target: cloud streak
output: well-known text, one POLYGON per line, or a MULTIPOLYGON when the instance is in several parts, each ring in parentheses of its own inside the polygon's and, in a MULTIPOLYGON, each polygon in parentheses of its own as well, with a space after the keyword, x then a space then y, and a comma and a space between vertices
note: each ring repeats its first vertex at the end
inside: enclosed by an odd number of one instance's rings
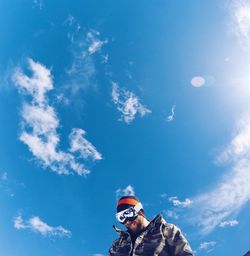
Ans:
POLYGON ((219 224, 219 227, 225 228, 224 227, 228 226, 232 227, 237 225, 240 223, 236 220, 231 220, 233 221, 224 221, 219 224))
POLYGON ((112 82, 112 99, 114 103, 117 107, 117 109, 122 115, 120 119, 119 120, 129 124, 134 120, 137 114, 138 114, 142 117, 143 117, 147 114, 151 113, 151 110, 147 109, 144 105, 141 104, 139 99, 134 93, 127 90, 123 88, 120 88, 118 84, 114 82, 112 82))
POLYGON ((248 113, 240 120, 235 130, 234 136, 229 144, 218 158, 220 163, 225 162, 231 164, 231 169, 213 189, 200 195, 193 199, 193 206, 196 212, 195 214, 196 220, 201 227, 203 233, 209 233, 216 227, 220 226, 229 217, 237 214, 240 210, 250 199, 250 146, 250 114, 248 113))
POLYGON ((175 114, 175 110, 176 106, 174 105, 173 105, 171 111, 171 116, 170 114, 167 118, 167 122, 172 122, 174 119, 175 114))
MULTIPOLYGON (((71 93, 76 94, 81 90, 85 90, 88 88, 96 86, 95 81, 96 67, 95 62, 94 55, 100 52, 104 44, 108 44, 108 40, 101 41, 99 38, 100 36, 100 32, 93 30, 91 30, 84 35, 79 34, 80 26, 75 20, 73 16, 69 16, 66 21, 66 24, 69 24, 69 26, 74 28, 74 31, 68 34, 68 36, 71 42, 72 62, 66 71, 68 78, 70 86, 66 85, 66 89, 70 89, 71 93)), ((105 57, 105 61, 108 62, 108 57, 105 57)))
POLYGON ((129 184, 126 188, 122 189, 120 188, 116 190, 116 199, 118 200, 120 197, 125 196, 135 196, 135 192, 133 187, 130 185, 129 184))
POLYGON ((179 215, 174 211, 170 210, 165 210, 163 211, 168 218, 179 219, 179 215))
POLYGON ((57 226, 57 227, 50 226, 39 218, 38 216, 35 216, 26 221, 24 221, 21 215, 19 215, 14 218, 14 227, 18 230, 27 229, 40 234, 43 236, 49 237, 53 236, 66 237, 71 237, 71 231, 68 230, 61 226, 57 226))
POLYGON ((216 245, 216 242, 215 241, 212 241, 208 242, 204 242, 199 245, 199 250, 203 250, 204 252, 204 250, 208 252, 212 251, 216 245))
POLYGON ((241 1, 233 1, 232 16, 234 24, 234 31, 238 38, 241 45, 246 49, 250 49, 250 3, 244 0, 239 0, 241 1))
POLYGON ((8 177, 8 176, 7 172, 5 172, 1 174, 0 177, 0 181, 7 181, 8 177))
POLYGON ((108 43, 108 40, 106 39, 103 41, 100 40, 97 36, 101 35, 100 34, 99 32, 93 30, 87 33, 87 41, 89 45, 88 48, 88 53, 91 55, 101 50, 101 49, 104 44, 108 43))
POLYGON ((191 205, 192 203, 192 201, 188 198, 187 198, 183 201, 181 201, 177 198, 179 197, 173 196, 175 197, 170 197, 169 200, 173 205, 174 206, 178 207, 185 208, 191 205))
MULTIPOLYGON (((51 73, 46 67, 37 62, 35 62, 31 59, 28 59, 28 66, 33 74, 31 77, 26 76, 20 69, 17 69, 13 76, 13 80, 21 92, 32 96, 30 104, 27 102, 23 104, 21 113, 22 121, 21 125, 22 129, 20 137, 20 140, 27 145, 34 156, 41 162, 44 167, 48 167, 52 170, 59 174, 67 174, 72 173, 71 169, 79 175, 87 175, 89 172, 82 163, 77 162, 75 156, 70 152, 65 152, 58 149, 60 141, 57 131, 59 125, 59 121, 56 112, 49 104, 46 93, 53 89, 53 81, 51 73)), ((85 145, 90 146, 85 139, 85 143, 80 150, 84 150, 85 145)), ((100 158, 92 158, 95 160, 100 160, 100 158)))
POLYGON ((84 137, 86 134, 85 130, 74 128, 71 133, 69 137, 70 139, 70 146, 71 144, 70 151, 74 153, 77 152, 79 152, 82 158, 87 159, 87 158, 91 158, 94 160, 101 160, 102 158, 102 156, 90 142, 86 139, 84 137))
POLYGON ((33 0, 34 8, 37 8, 41 10, 43 9, 44 4, 42 0, 33 0))

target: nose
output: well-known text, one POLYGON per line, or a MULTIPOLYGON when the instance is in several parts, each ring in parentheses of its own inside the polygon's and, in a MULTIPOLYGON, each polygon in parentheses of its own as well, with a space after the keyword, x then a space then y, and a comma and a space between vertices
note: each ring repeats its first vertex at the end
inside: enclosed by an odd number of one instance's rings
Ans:
POLYGON ((128 227, 134 222, 132 221, 130 221, 128 220, 123 224, 128 227))

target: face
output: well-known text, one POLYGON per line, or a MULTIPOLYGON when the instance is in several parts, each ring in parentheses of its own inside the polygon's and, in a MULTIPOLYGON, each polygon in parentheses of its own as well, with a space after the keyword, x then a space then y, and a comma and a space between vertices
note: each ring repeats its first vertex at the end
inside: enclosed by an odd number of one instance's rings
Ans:
POLYGON ((128 230, 131 232, 135 234, 138 233, 144 229, 144 225, 143 227, 144 221, 144 217, 140 215, 138 215, 136 219, 132 221, 127 221, 123 224, 128 228, 128 230))

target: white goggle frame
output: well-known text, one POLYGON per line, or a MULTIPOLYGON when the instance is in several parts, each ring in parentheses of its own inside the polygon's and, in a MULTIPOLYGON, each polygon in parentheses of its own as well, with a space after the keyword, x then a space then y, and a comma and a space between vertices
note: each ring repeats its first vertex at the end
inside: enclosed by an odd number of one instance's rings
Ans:
POLYGON ((144 208, 143 207, 141 203, 138 203, 134 206, 124 210, 117 213, 116 214, 116 219, 121 223, 125 223, 126 219, 129 218, 133 218, 137 217, 140 210, 144 208))

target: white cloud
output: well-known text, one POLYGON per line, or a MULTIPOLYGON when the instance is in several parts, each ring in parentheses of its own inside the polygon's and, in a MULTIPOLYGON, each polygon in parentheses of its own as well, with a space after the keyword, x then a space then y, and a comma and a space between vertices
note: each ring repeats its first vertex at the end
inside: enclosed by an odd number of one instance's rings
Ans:
POLYGON ((232 227, 237 225, 240 223, 236 220, 231 220, 233 221, 224 221, 219 224, 219 227, 223 227, 222 228, 226 226, 228 226, 232 227))
POLYGON ((122 189, 120 188, 116 190, 116 199, 118 200, 120 197, 125 196, 135 196, 135 192, 133 187, 130 185, 129 184, 126 188, 122 189))
POLYGON ((249 134, 250 130, 250 115, 248 112, 240 121, 236 129, 235 134, 230 143, 219 157, 220 162, 225 161, 232 164, 231 170, 229 171, 213 189, 200 195, 193 199, 193 205, 196 212, 195 215, 195 219, 201 227, 203 233, 208 233, 225 221, 230 216, 236 215, 246 203, 250 201, 250 148, 250 138, 249 134))
POLYGON ((20 140, 27 145, 34 156, 41 162, 44 167, 48 167, 52 170, 59 174, 69 174, 72 170, 80 175, 87 175, 89 172, 82 163, 77 163, 75 156, 69 152, 65 152, 58 149, 60 139, 57 133, 57 129, 59 125, 59 121, 55 110, 48 104, 48 100, 46 95, 47 91, 53 89, 53 83, 51 74, 49 70, 41 64, 30 59, 28 60, 29 67, 33 74, 32 77, 28 77, 18 68, 14 75, 13 79, 18 88, 25 93, 31 94, 32 98, 31 103, 24 103, 21 111, 22 121, 22 131, 20 136, 20 140))
POLYGON ((104 44, 108 43, 108 41, 107 39, 103 41, 99 40, 97 36, 101 35, 100 34, 99 32, 92 30, 87 33, 87 40, 89 45, 88 49, 88 53, 91 55, 101 50, 101 49, 103 45, 104 44))
POLYGON ((175 112, 175 107, 177 106, 173 105, 171 111, 171 116, 170 114, 167 118, 167 122, 172 122, 174 120, 175 112))
POLYGON ((30 69, 33 73, 33 76, 31 77, 26 76, 19 68, 17 68, 13 76, 14 83, 15 82, 18 86, 18 88, 29 94, 33 97, 33 103, 38 105, 41 106, 45 105, 47 101, 45 97, 46 97, 45 94, 49 91, 53 89, 53 85, 52 76, 50 70, 48 69, 44 66, 37 62, 35 62, 31 59, 29 57, 28 61, 28 65, 30 69))
POLYGON ((165 193, 164 193, 160 195, 160 197, 166 199, 168 195, 165 193))
POLYGON ((175 219, 178 219, 179 217, 179 216, 175 211, 167 210, 162 211, 165 213, 167 217, 175 219))
POLYGON ((236 162, 242 159, 250 159, 250 114, 247 114, 239 121, 234 133, 235 134, 230 143, 224 150, 217 158, 217 162, 220 163, 228 161, 232 161, 236 162))
POLYGON ((109 55, 107 54, 105 55, 100 56, 102 57, 102 63, 107 63, 109 59, 109 55))
POLYGON ((192 78, 190 82, 193 87, 201 87, 206 84, 204 83, 206 82, 204 77, 200 76, 196 76, 192 78))
POLYGON ((77 37, 79 33, 81 28, 80 24, 76 21, 75 17, 70 14, 69 14, 65 20, 64 19, 63 25, 68 26, 69 28, 69 32, 68 30, 67 36, 71 43, 74 43, 75 42, 75 38, 77 37))
POLYGON ((7 172, 2 172, 4 173, 0 173, 0 192, 3 193, 7 194, 8 196, 13 197, 15 196, 15 191, 26 188, 24 187, 26 186, 22 183, 18 181, 13 179, 10 177, 9 176, 7 172))
POLYGON ((74 128, 71 133, 69 137, 71 146, 70 151, 74 153, 76 152, 80 152, 82 158, 83 157, 85 159, 89 157, 90 157, 94 160, 101 160, 102 158, 102 156, 90 142, 83 137, 87 134, 86 133, 84 130, 74 128))
POLYGON ((80 91, 78 90, 86 89, 95 84, 93 80, 94 76, 96 72, 94 61, 91 55, 86 54, 85 45, 80 43, 76 42, 72 48, 72 52, 73 58, 71 66, 66 70, 67 74, 69 77, 68 87, 66 87, 66 89, 70 89, 73 94, 74 95, 80 91))
POLYGON ((41 0, 33 0, 33 3, 35 8, 39 8, 41 11, 44 5, 43 1, 41 0))
POLYGON ((199 245, 199 249, 202 250, 210 251, 214 249, 213 248, 216 246, 216 242, 215 241, 211 241, 209 242, 204 242, 199 245))
POLYGON ((26 227, 26 225, 25 225, 21 215, 20 215, 14 218, 14 227, 19 230, 20 229, 25 229, 26 227))
MULTIPOLYGON (((78 35, 79 30, 81 26, 77 23, 76 28, 74 25, 74 31, 68 34, 71 42, 72 62, 70 66, 66 71, 69 78, 69 82, 65 89, 70 89, 74 96, 79 90, 86 89, 90 87, 95 87, 96 85, 94 80, 94 76, 96 72, 95 62, 94 61, 93 54, 101 51, 102 46, 108 42, 108 40, 101 41, 98 37, 100 36, 100 32, 93 30, 89 31, 85 36, 78 35)), ((68 24, 76 23, 73 18, 69 19, 68 17, 68 24)), ((108 61, 108 55, 105 55, 105 57, 101 57, 105 60, 103 61, 108 61)))
POLYGON ((35 232, 39 233, 44 236, 52 236, 69 237, 71 236, 71 232, 61 226, 55 227, 50 226, 44 222, 37 216, 35 216, 26 221, 23 220, 21 215, 18 215, 18 216, 14 218, 14 227, 19 230, 22 229, 29 229, 35 232))
POLYGON ((189 206, 193 203, 192 202, 189 198, 187 198, 183 201, 181 201, 177 198, 179 197, 173 196, 175 197, 170 197, 169 199, 170 203, 171 201, 173 205, 179 207, 184 208, 189 206))
POLYGON ((133 196, 135 195, 134 188, 130 185, 128 185, 123 191, 124 195, 128 195, 133 196))
POLYGON ((65 21, 64 20, 63 24, 71 26, 73 25, 75 21, 75 17, 73 15, 69 14, 65 21))
POLYGON ((4 172, 4 173, 0 175, 0 181, 6 181, 8 178, 7 172, 4 172))
POLYGON ((128 124, 132 122, 135 118, 136 114, 140 114, 141 118, 147 114, 151 113, 151 110, 148 109, 140 103, 139 98, 134 95, 134 93, 119 87, 117 83, 113 82, 112 83, 112 97, 113 101, 117 107, 118 111, 120 111, 122 114, 121 120, 125 121, 128 124))
POLYGON ((250 5, 249 1, 241 0, 236 0, 238 1, 233 1, 232 14, 234 24, 233 27, 234 31, 238 38, 240 43, 244 48, 248 48, 249 50, 250 44, 250 5))
POLYGON ((56 99, 58 103, 63 103, 65 105, 69 105, 69 103, 70 103, 68 98, 62 93, 61 93, 57 95, 56 94, 56 99))

